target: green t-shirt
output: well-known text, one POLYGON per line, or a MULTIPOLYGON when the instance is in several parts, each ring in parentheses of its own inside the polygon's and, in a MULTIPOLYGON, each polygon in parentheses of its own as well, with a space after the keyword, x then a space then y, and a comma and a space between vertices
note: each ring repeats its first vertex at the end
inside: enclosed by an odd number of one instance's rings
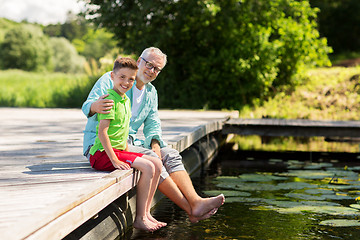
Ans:
MULTIPOLYGON (((110 99, 114 101, 114 105, 109 114, 98 114, 98 119, 99 123, 103 119, 111 119, 108 131, 108 134, 112 148, 121 150, 125 150, 128 136, 129 132, 129 126, 131 114, 131 108, 129 99, 125 94, 124 98, 122 97, 113 90, 109 89, 108 91, 109 95, 106 99, 110 99)), ((104 151, 104 149, 98 137, 98 132, 99 124, 98 124, 96 128, 96 137, 94 145, 90 148, 90 154, 93 155, 97 150, 104 151)))

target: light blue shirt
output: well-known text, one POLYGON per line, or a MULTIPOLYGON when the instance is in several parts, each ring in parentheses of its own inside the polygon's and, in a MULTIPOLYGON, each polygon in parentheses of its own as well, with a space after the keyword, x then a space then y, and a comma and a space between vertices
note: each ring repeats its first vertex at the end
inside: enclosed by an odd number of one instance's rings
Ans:
MULTIPOLYGON (((151 148, 150 144, 152 139, 157 139, 160 143, 160 148, 167 146, 167 143, 163 141, 162 137, 161 122, 158 113, 158 98, 157 91, 151 83, 145 84, 145 95, 140 105, 137 117, 131 120, 130 124, 129 133, 133 138, 136 145, 142 145, 147 148, 151 148), (136 136, 137 132, 143 123, 144 125, 143 131, 145 140, 139 140, 136 136)), ((101 95, 107 94, 107 90, 113 88, 113 82, 111 79, 110 72, 107 72, 96 82, 88 96, 87 100, 83 103, 82 110, 85 115, 88 119, 84 132, 83 149, 84 154, 88 150, 89 146, 94 144, 96 136, 96 127, 98 123, 97 113, 90 117, 89 116, 91 104, 97 100, 101 95)), ((129 98, 132 106, 133 102, 133 89, 131 89, 126 93, 129 98)), ((136 83, 134 83, 133 88, 134 88, 136 83)))

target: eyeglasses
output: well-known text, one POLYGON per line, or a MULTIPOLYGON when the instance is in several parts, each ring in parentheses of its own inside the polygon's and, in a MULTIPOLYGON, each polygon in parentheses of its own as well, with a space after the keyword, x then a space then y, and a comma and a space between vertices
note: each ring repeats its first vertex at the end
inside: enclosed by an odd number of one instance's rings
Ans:
POLYGON ((154 71, 156 74, 160 73, 162 69, 159 68, 154 66, 154 65, 142 57, 140 58, 145 61, 145 67, 151 70, 152 69, 154 69, 154 71))

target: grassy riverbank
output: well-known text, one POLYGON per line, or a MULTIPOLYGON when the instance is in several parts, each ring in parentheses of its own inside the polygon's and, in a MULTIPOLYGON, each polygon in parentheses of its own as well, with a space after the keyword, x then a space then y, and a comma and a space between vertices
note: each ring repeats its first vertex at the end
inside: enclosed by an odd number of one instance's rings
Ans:
MULTIPOLYGON (((271 118, 294 119, 329 120, 359 120, 360 96, 360 67, 347 68, 335 67, 310 70, 304 75, 305 80, 304 83, 298 86, 292 91, 284 92, 277 94, 274 98, 270 99, 261 106, 250 108, 244 108, 240 113, 240 118, 261 118, 266 117, 271 118)), ((245 137, 239 136, 234 139, 237 148, 243 149, 275 151, 288 150, 311 151, 334 151, 359 152, 359 143, 331 142, 324 141, 323 137, 303 138, 283 137, 266 139, 266 144, 263 139, 257 136, 251 136, 245 137)))
POLYGON ((240 113, 240 117, 247 118, 259 118, 266 117, 273 118, 296 119, 327 120, 359 120, 359 115, 358 111, 360 106, 360 67, 348 68, 343 68, 337 67, 335 68, 324 68, 309 70, 304 76, 304 83, 296 87, 297 88, 292 91, 278 93, 274 98, 270 99, 261 106, 253 108, 244 108, 240 113))

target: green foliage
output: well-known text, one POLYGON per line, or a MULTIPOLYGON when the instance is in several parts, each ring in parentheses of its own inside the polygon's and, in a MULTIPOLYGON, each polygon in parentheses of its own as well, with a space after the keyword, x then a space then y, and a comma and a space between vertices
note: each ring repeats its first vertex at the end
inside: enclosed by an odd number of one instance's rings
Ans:
POLYGON ((2 93, 0 96, 0 106, 13 107, 81 107, 93 85, 97 78, 90 78, 85 75, 79 75, 59 73, 43 73, 27 72, 19 70, 7 70, 5 71, 0 71, 0 92, 2 93))
POLYGON ((5 35, 7 32, 9 30, 19 25, 20 24, 15 22, 4 18, 0 18, 0 44, 4 39, 5 35))
POLYGON ((52 61, 54 67, 54 71, 58 72, 73 73, 80 73, 84 71, 84 69, 85 60, 83 57, 79 56, 75 48, 70 42, 70 41, 64 38, 50 38, 50 44, 53 50, 52 61))
POLYGON ((54 24, 48 25, 44 27, 44 33, 52 37, 62 37, 68 39, 75 47, 77 52, 81 55, 85 57, 88 62, 88 67, 92 65, 94 60, 98 66, 96 67, 100 67, 100 58, 107 54, 116 48, 117 42, 113 39, 114 34, 110 33, 110 32, 103 28, 96 28, 88 21, 84 17, 80 15, 76 16, 69 14, 67 21, 63 24, 54 24))
POLYGON ((247 104, 251 104, 255 101, 262 101, 271 95, 273 91, 278 89, 285 85, 296 85, 298 78, 293 77, 306 66, 330 65, 327 55, 330 50, 326 44, 326 40, 319 38, 319 34, 316 28, 316 9, 312 9, 307 1, 283 0, 214 0, 194 1, 190 0, 176 1, 134 1, 130 0, 116 1, 91 0, 90 4, 98 5, 94 8, 89 8, 88 14, 92 15, 97 23, 105 27, 115 34, 119 41, 119 45, 127 51, 140 54, 143 49, 150 46, 156 46, 163 50, 168 56, 168 64, 155 83, 160 96, 159 107, 185 108, 240 109, 247 104))
POLYGON ((104 29, 95 29, 89 28, 87 32, 81 39, 77 39, 73 40, 73 43, 80 54, 86 57, 87 60, 94 59, 98 60, 102 57, 107 53, 116 47, 116 42, 113 38, 113 33, 108 32, 104 29))
POLYGON ((34 25, 29 25, 21 24, 7 31, 4 37, 4 41, 0 44, 1 66, 4 69, 15 68, 30 71, 34 71, 47 69, 49 67, 51 56, 51 49, 49 45, 49 41, 47 37, 42 32, 41 28, 34 25))

